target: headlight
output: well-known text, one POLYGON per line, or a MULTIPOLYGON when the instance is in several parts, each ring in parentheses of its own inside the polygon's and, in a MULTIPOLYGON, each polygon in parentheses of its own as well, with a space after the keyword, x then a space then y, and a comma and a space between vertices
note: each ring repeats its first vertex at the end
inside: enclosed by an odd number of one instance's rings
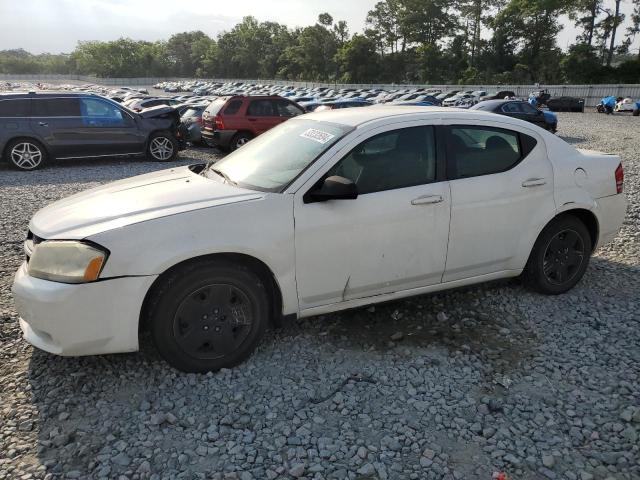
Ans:
POLYGON ((97 280, 106 260, 108 253, 98 247, 77 241, 46 241, 36 245, 28 265, 28 272, 30 276, 52 281, 75 284, 91 282, 97 280))

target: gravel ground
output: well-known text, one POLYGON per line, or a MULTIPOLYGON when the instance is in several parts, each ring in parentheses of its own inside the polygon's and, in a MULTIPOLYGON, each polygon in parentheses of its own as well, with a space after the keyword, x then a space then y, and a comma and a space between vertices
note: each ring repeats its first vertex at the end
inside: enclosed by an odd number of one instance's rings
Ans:
MULTIPOLYGON (((272 479, 276 478, 395 479, 490 479, 493 472, 506 471, 512 479, 640 479, 638 435, 640 428, 640 261, 640 121, 629 116, 560 114, 561 135, 578 146, 620 154, 624 161, 630 207, 625 226, 615 241, 597 252, 583 281, 571 293, 558 297, 541 296, 525 290, 517 281, 501 282, 285 324, 280 330, 270 332, 254 356, 238 368, 202 376, 178 373, 162 362, 146 338, 141 353, 81 358, 59 358, 34 349, 21 340, 10 292, 11 277, 23 258, 21 245, 29 217, 39 208, 56 199, 105 182, 165 167, 154 163, 95 160, 62 163, 30 174, 0 169, 1 230, 0 287, 0 479, 55 478, 177 478, 272 479)), ((176 165, 210 157, 210 151, 186 150, 176 165)))

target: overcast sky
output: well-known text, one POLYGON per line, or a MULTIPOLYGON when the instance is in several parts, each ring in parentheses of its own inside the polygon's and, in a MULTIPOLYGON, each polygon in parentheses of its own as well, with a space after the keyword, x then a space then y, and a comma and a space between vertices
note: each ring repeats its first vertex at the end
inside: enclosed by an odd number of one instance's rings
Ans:
MULTIPOLYGON (((351 33, 363 31, 366 14, 379 0, 154 0, 0 0, 0 50, 22 48, 33 53, 52 52, 71 52, 80 40, 111 40, 126 36, 138 40, 152 40, 166 39, 174 33, 196 30, 201 30, 213 37, 222 31, 232 28, 243 16, 252 15, 261 21, 271 20, 286 24, 291 27, 311 25, 315 22, 319 13, 327 11, 337 20, 347 20, 351 33)), ((576 31, 567 20, 558 41, 560 47, 565 48, 575 40, 576 31)), ((631 9, 631 0, 623 0, 623 11, 629 13, 631 9)))

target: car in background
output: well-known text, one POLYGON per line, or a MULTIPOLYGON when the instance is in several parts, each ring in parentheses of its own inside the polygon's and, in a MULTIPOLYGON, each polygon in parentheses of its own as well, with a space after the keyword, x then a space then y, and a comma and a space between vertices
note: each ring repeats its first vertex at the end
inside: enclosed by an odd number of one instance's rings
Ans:
POLYGON ((181 103, 179 100, 163 97, 165 98, 147 98, 137 99, 132 102, 127 104, 127 108, 128 108, 136 112, 139 112, 145 109, 162 105, 171 106, 177 105, 181 103))
POLYGON ((313 110, 315 112, 330 110, 334 110, 341 109, 359 107, 365 107, 373 105, 371 102, 358 98, 352 98, 345 100, 337 100, 329 102, 325 102, 313 110))
POLYGON ((491 112, 527 121, 535 124, 543 128, 552 132, 556 132, 558 124, 557 116, 552 112, 540 110, 534 107, 527 102, 522 100, 488 100, 479 103, 471 107, 471 110, 475 110, 491 112))
POLYGON ((556 112, 573 112, 582 113, 584 112, 585 100, 582 98, 573 97, 569 96, 562 96, 558 97, 553 97, 549 99, 545 102, 549 109, 550 110, 556 112))
POLYGON ((614 108, 614 112, 633 112, 636 108, 636 102, 632 98, 628 97, 617 102, 614 108))
POLYGON ((524 100, 486 100, 471 107, 471 110, 479 110, 485 112, 492 112, 509 117, 518 118, 534 124, 551 132, 556 132, 558 129, 558 117, 552 112, 539 110, 524 100))
POLYGON ((147 156, 154 161, 168 161, 174 159, 180 149, 184 148, 184 128, 175 109, 165 106, 159 106, 140 113, 136 113, 107 98, 85 93, 57 93, 0 94, 0 154, 12 167, 22 170, 34 170, 44 165, 48 159, 70 159, 90 157, 147 156))
POLYGON ((190 105, 181 113, 181 122, 184 126, 186 130, 186 141, 193 143, 204 143, 201 135, 201 131, 203 124, 202 115, 209 104, 202 104, 198 105, 190 105))
POLYGON ((77 356, 138 351, 140 336, 148 332, 160 355, 175 368, 189 372, 206 372, 236 366, 251 355, 274 320, 305 318, 488 281, 519 277, 532 290, 552 296, 568 292, 584 277, 594 250, 612 240, 623 223, 626 211, 622 165, 619 156, 578 150, 561 139, 526 122, 479 111, 393 107, 378 107, 314 113, 285 122, 214 164, 183 166, 106 184, 45 207, 32 217, 24 246, 25 258, 14 277, 12 290, 24 340, 56 355, 77 356))
POLYGON ((498 100, 508 98, 515 98, 516 94, 512 91, 508 90, 504 90, 502 91, 492 92, 482 96, 480 96, 479 101, 494 100, 498 100))
POLYGON ((229 97, 221 97, 210 103, 203 113, 202 122, 201 137, 206 144, 217 147, 225 151, 234 151, 241 147, 254 138, 291 118, 305 113, 303 108, 289 99, 279 96, 231 96, 229 97))

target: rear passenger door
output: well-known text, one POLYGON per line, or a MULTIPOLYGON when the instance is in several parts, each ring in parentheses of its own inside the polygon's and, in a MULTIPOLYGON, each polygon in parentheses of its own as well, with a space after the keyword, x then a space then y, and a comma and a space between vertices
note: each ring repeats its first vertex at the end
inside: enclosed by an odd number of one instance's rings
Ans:
POLYGON ((286 119, 279 115, 277 100, 269 99, 256 99, 250 101, 249 105, 247 108, 247 119, 255 135, 259 135, 282 122, 286 119))
POLYGON ((36 97, 32 101, 32 112, 31 125, 32 129, 45 143, 54 157, 59 157, 77 156, 83 150, 78 138, 79 131, 82 127, 82 122, 79 99, 74 97, 36 97))
POLYGON ((526 129, 518 131, 497 122, 485 122, 496 126, 483 126, 452 123, 443 127, 442 136, 446 145, 447 173, 451 188, 451 221, 447 261, 443 281, 447 282, 499 272, 520 270, 525 266, 532 245, 541 229, 556 210, 553 193, 553 173, 544 142, 536 133, 526 129))

